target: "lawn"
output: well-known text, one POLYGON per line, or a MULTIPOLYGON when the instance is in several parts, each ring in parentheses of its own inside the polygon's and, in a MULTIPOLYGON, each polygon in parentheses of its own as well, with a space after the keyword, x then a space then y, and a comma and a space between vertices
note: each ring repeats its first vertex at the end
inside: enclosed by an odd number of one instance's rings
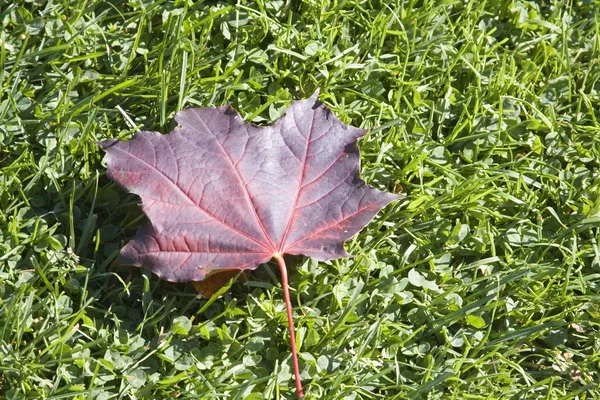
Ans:
POLYGON ((127 193, 106 177, 105 153, 94 142, 111 138, 130 139, 138 129, 170 133, 175 112, 187 108, 231 104, 248 121, 267 125, 281 117, 292 100, 307 98, 320 88, 320 98, 343 122, 371 130, 360 142, 363 179, 378 189, 403 194, 402 199, 383 209, 369 226, 345 245, 355 257, 323 263, 299 256, 288 260, 302 376, 307 399, 600 399, 600 36, 600 5, 597 0, 568 1, 299 0, 219 1, 163 0, 0 0, 0 399, 296 399, 284 300, 276 261, 259 267, 246 282, 229 283, 222 296, 199 297, 192 284, 162 282, 146 268, 113 266, 120 249, 145 222, 136 196, 127 193))

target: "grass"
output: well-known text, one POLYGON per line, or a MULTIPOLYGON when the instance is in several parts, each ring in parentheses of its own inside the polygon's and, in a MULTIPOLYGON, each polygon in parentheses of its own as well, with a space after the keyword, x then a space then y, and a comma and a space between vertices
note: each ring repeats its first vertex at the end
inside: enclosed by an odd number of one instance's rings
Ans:
POLYGON ((59 0, 51 1, 0 1, 0 399, 294 399, 284 301, 275 263, 259 267, 248 282, 234 284, 224 296, 202 299, 190 285, 161 282, 146 269, 110 267, 119 250, 144 222, 136 199, 106 179, 102 152, 93 142, 113 137, 128 139, 139 129, 167 132, 173 127, 173 114, 182 108, 230 103, 248 120, 267 124, 280 117, 291 100, 309 96, 320 86, 322 99, 345 122, 372 129, 361 143, 364 179, 376 187, 407 195, 386 209, 346 247, 357 257, 324 263, 298 257, 290 275, 306 399, 600 399, 600 183, 600 111, 600 14, 597 1, 315 1, 59 0))

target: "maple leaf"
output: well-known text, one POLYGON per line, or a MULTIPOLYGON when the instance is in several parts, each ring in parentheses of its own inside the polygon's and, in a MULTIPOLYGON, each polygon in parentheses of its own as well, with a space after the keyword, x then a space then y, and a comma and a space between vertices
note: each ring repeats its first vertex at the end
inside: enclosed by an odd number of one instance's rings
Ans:
POLYGON ((274 258, 279 262, 287 310, 298 397, 302 397, 284 254, 302 254, 322 261, 348 256, 343 243, 365 227, 380 209, 399 196, 373 189, 359 178, 360 158, 357 139, 365 134, 365 130, 343 124, 334 114, 318 101, 318 90, 310 99, 292 102, 284 116, 271 126, 261 127, 247 123, 229 106, 187 109, 176 114, 175 118, 179 125, 168 135, 152 132, 140 132, 128 141, 106 140, 98 144, 107 152, 107 175, 128 191, 141 196, 143 210, 151 224, 139 230, 136 237, 121 250, 118 263, 151 268, 159 277, 171 281, 201 281, 224 271, 252 269, 274 258))

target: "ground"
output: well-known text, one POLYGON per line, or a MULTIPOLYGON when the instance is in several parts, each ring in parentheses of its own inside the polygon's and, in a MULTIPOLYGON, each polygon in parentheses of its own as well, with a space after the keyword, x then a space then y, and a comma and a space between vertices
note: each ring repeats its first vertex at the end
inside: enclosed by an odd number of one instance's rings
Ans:
POLYGON ((346 248, 355 257, 325 263, 299 257, 289 261, 302 376, 308 399, 600 399, 600 274, 599 81, 600 17, 598 1, 360 1, 356 0, 200 1, 0 0, 0 397, 10 399, 164 399, 295 399, 284 302, 276 263, 260 266, 246 282, 233 283, 222 297, 201 298, 191 284, 162 282, 147 269, 113 267, 114 257, 145 221, 136 199, 107 179, 103 152, 94 142, 110 138, 128 139, 139 129, 168 133, 174 125, 173 113, 185 108, 232 104, 248 121, 267 125, 283 114, 290 101, 307 97, 320 87, 320 98, 342 121, 371 130, 361 142, 363 179, 377 188, 405 196, 385 209, 346 248))

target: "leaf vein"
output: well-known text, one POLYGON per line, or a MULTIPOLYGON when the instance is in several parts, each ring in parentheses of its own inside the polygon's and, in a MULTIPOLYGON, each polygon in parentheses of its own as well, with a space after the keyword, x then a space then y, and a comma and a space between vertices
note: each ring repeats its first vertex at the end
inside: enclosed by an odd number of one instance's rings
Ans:
MULTIPOLYGON (((244 182, 238 169, 231 156, 225 149, 216 136, 208 127, 206 123, 197 115, 195 114, 197 118, 204 126, 207 132, 210 133, 221 150, 228 160, 233 169, 240 184, 244 188, 243 192, 244 192, 253 212, 257 222, 265 237, 273 249, 270 250, 274 250, 275 248, 261 220, 258 215, 254 202, 244 182)), ((228 132, 231 133, 231 120, 234 118, 229 118, 229 123, 228 132)), ((263 243, 262 246, 266 248, 263 243)))
POLYGON ((192 204, 196 206, 200 210, 210 217, 224 226, 254 242, 267 250, 267 247, 263 244, 251 236, 240 230, 230 225, 225 223, 222 219, 218 218, 207 210, 203 208, 198 204, 186 193, 171 179, 165 174, 157 168, 143 159, 123 150, 116 146, 115 145, 115 149, 122 152, 126 155, 128 155, 151 167, 177 190, 186 199, 192 204))

